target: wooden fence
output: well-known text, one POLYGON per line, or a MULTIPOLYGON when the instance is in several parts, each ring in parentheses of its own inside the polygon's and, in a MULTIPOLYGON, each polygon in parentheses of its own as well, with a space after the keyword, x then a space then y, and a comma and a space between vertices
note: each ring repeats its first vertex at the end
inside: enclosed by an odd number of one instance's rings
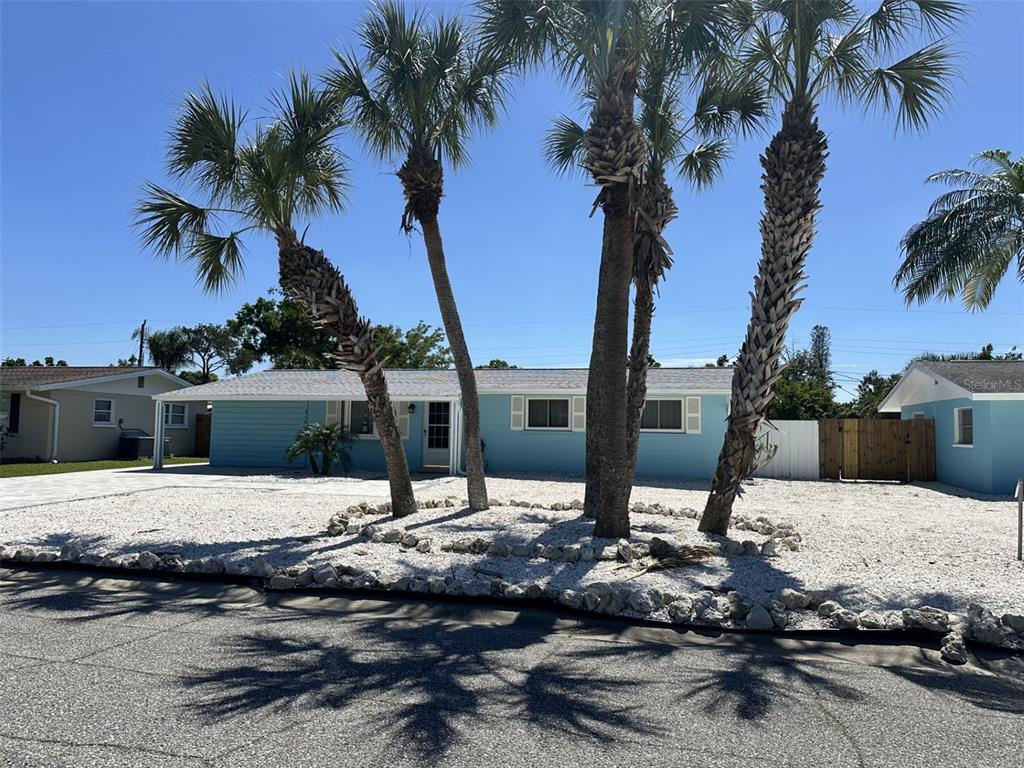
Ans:
POLYGON ((198 413, 195 418, 195 440, 194 457, 208 457, 210 452, 211 415, 207 413, 198 413))
POLYGON ((819 424, 819 474, 821 478, 917 481, 935 479, 935 446, 934 423, 931 419, 892 420, 888 419, 820 419, 819 424))

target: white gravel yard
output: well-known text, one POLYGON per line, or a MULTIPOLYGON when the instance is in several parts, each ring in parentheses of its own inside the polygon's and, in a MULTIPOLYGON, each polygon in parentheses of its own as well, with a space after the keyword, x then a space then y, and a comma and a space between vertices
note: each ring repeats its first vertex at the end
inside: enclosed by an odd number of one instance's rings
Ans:
MULTIPOLYGON (((512 582, 531 581, 572 590, 589 583, 623 581, 677 593, 692 593, 706 587, 734 589, 753 599, 778 593, 782 588, 833 590, 843 606, 857 610, 926 605, 960 611, 976 601, 997 613, 1024 609, 1024 566, 1015 560, 1017 506, 1010 500, 960 496, 954 489, 935 484, 908 485, 855 482, 801 482, 761 479, 749 482, 734 511, 751 519, 764 514, 774 522, 789 521, 803 537, 800 552, 780 548, 780 557, 719 556, 694 566, 642 573, 615 561, 564 561, 437 551, 440 543, 470 536, 517 545, 590 544, 590 523, 576 510, 555 511, 504 506, 474 514, 457 503, 465 491, 463 480, 440 479, 420 489, 419 499, 453 498, 455 507, 425 509, 399 521, 379 517, 384 529, 397 527, 431 539, 435 551, 426 553, 353 535, 327 536, 327 520, 359 499, 326 491, 347 480, 252 476, 229 487, 171 487, 0 511, 0 545, 57 550, 70 539, 79 539, 86 551, 97 554, 178 551, 185 560, 221 556, 230 561, 261 556, 277 567, 302 567, 330 562, 391 575, 446 575, 476 571, 512 582)), ((583 498, 583 483, 562 478, 488 478, 489 493, 496 501, 523 500, 547 504, 583 498)), ((682 485, 676 481, 642 481, 634 490, 632 501, 701 509, 706 495, 705 484, 682 485)), ((705 543, 694 519, 641 513, 631 515, 636 540, 668 534, 685 543, 705 543)), ((730 538, 761 543, 768 538, 748 530, 730 530, 730 538)), ((366 515, 359 522, 376 523, 378 516, 366 515)))

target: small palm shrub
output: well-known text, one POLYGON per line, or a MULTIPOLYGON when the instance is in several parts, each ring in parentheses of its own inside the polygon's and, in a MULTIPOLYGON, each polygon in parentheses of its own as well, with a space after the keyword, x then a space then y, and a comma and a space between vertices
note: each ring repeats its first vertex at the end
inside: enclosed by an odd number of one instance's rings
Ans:
POLYGON ((323 425, 314 423, 303 426, 298 432, 294 441, 285 452, 285 458, 290 462, 304 456, 308 457, 311 468, 314 474, 325 476, 330 474, 332 466, 337 463, 342 470, 346 471, 351 468, 351 448, 356 439, 340 425, 323 425))

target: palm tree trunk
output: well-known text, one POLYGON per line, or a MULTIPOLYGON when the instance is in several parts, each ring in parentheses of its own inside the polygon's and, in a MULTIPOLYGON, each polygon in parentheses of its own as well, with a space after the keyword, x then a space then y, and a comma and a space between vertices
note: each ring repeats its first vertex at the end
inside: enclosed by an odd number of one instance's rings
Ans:
POLYGON ((338 345, 333 355, 342 368, 356 372, 362 381, 370 409, 385 456, 391 495, 392 515, 402 517, 417 511, 406 456, 396 418, 389 396, 381 362, 377 361, 377 352, 372 339, 372 324, 360 315, 353 296, 339 271, 326 258, 323 253, 299 242, 293 231, 278 233, 280 281, 287 296, 302 306, 316 325, 323 328, 336 338, 338 345))
POLYGON ((636 281, 636 290, 634 300, 633 333, 629 359, 627 386, 627 436, 628 476, 631 484, 634 477, 637 458, 641 419, 647 391, 647 375, 650 364, 650 338, 654 309, 653 286, 649 280, 636 281))
MULTIPOLYGON (((587 390, 585 401, 586 408, 585 449, 585 483, 584 516, 595 520, 600 506, 601 490, 600 465, 600 437, 599 422, 601 412, 596 373, 600 369, 603 349, 604 335, 596 325, 597 319, 595 315, 595 325, 593 333, 592 350, 588 371, 587 390)), ((603 248, 599 272, 598 286, 602 285, 606 280, 607 259, 603 248)))
POLYGON ((629 331, 629 293, 632 275, 634 234, 633 221, 633 193, 646 157, 646 145, 641 131, 634 118, 633 103, 637 86, 635 66, 620 59, 609 81, 610 86, 599 91, 591 115, 591 123, 584 138, 586 149, 585 166, 601 189, 597 202, 602 206, 604 215, 603 243, 594 331, 603 338, 594 342, 586 398, 598 400, 588 411, 587 432, 597 430, 596 441, 587 440, 588 487, 596 480, 596 492, 591 490, 591 505, 596 515, 594 537, 627 537, 629 533, 629 502, 630 487, 627 441, 626 396, 629 331))
POLYGON ((727 430, 707 503, 698 530, 724 535, 727 530, 733 504, 741 483, 754 464, 755 434, 773 396, 772 387, 779 377, 779 365, 789 321, 801 302, 796 296, 803 286, 805 262, 815 234, 815 214, 820 205, 820 182, 824 174, 827 151, 826 136, 819 130, 813 103, 801 100, 788 103, 783 113, 781 127, 768 146, 760 161, 764 170, 762 178, 765 208, 761 221, 762 250, 752 303, 752 315, 734 372, 727 430))
POLYGON ((453 356, 461 390, 465 437, 465 451, 469 508, 475 510, 484 510, 488 508, 488 497, 485 479, 480 424, 480 408, 474 370, 447 270, 442 240, 436 215, 428 215, 420 220, 430 268, 448 343, 453 356))
POLYGON ((629 294, 632 276, 633 226, 627 189, 622 184, 609 189, 604 205, 604 239, 607 244, 603 260, 603 278, 599 286, 594 330, 603 336, 599 360, 591 363, 599 410, 597 416, 599 451, 598 463, 599 479, 599 495, 594 537, 627 538, 630 530, 628 506, 630 486, 628 470, 626 400, 629 310, 629 294))

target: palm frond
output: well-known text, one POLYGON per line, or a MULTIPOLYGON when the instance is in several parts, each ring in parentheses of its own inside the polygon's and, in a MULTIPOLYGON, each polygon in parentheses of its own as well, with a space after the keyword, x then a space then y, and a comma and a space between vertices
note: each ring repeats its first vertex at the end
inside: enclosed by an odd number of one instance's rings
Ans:
POLYGON ((209 190, 214 199, 221 199, 234 183, 237 166, 236 144, 239 130, 246 117, 226 96, 218 98, 207 83, 197 92, 189 92, 170 132, 168 154, 168 168, 172 175, 178 178, 193 180, 209 190))
POLYGON ((224 291, 233 284, 244 269, 243 246, 240 238, 241 232, 232 232, 222 237, 209 232, 203 232, 197 237, 188 250, 182 253, 183 260, 194 262, 197 274, 197 280, 206 292, 214 293, 224 291))
POLYGON ((212 214, 207 208, 194 204, 172 191, 151 182, 145 182, 142 199, 137 203, 134 213, 134 225, 139 231, 144 246, 153 250, 159 255, 166 257, 177 255, 207 228, 212 214))
POLYGON ((711 186, 721 173, 729 154, 729 145, 723 138, 695 145, 681 157, 679 165, 679 172, 682 177, 698 188, 711 186))
POLYGON ((924 129, 932 117, 938 114, 951 96, 951 84, 956 75, 954 62, 957 56, 943 40, 929 45, 914 52, 886 67, 875 68, 866 74, 861 91, 866 102, 878 105, 885 111, 896 115, 898 125, 905 129, 924 129))
POLYGON ((586 155, 586 148, 584 142, 585 129, 569 117, 563 115, 556 118, 546 135, 544 145, 544 155, 550 167, 554 170, 561 173, 583 172, 582 165, 586 155))

